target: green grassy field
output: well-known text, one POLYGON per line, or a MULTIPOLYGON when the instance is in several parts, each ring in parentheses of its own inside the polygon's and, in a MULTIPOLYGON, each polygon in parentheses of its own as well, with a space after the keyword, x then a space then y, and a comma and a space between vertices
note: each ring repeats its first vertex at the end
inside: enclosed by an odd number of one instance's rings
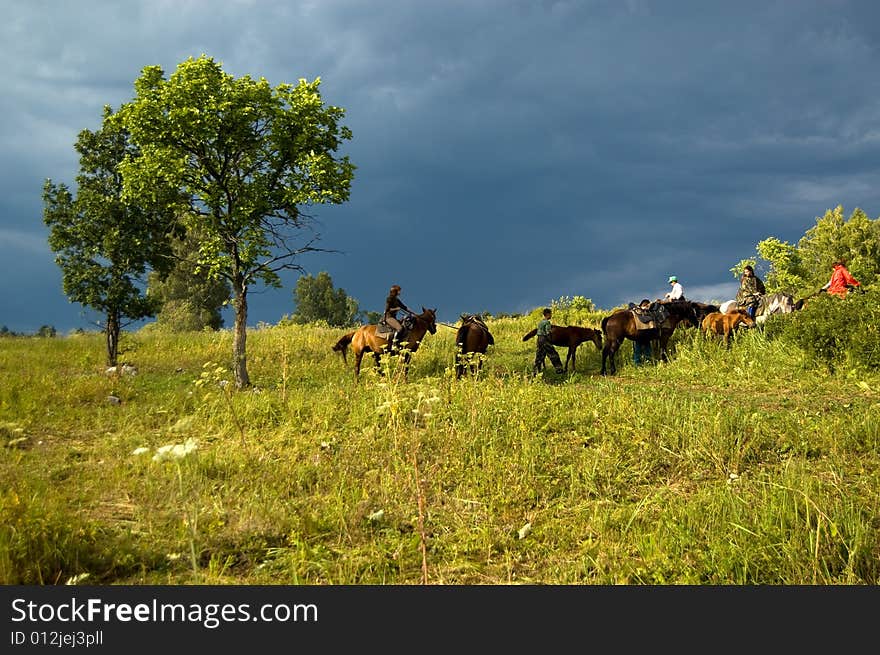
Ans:
MULTIPOLYGON (((619 355, 617 376, 599 377, 600 354, 590 342, 579 347, 577 373, 559 378, 549 366, 542 379, 529 378, 535 343, 520 338, 538 322, 531 317, 488 321, 495 338, 479 378, 454 379, 454 330, 441 326, 414 355, 407 381, 391 359, 387 376, 379 377, 366 359, 359 385, 331 346, 345 331, 314 326, 264 327, 248 333, 249 370, 255 389, 231 391, 230 332, 167 335, 147 330, 124 334, 122 360, 137 366, 137 375, 107 375, 102 335, 0 339, 0 582, 7 584, 324 584, 878 584, 880 573, 880 375, 838 369, 834 375, 757 330, 740 333, 729 351, 702 339, 694 328, 677 330, 671 363, 633 368, 629 342, 619 355), (157 448, 175 444, 181 456, 157 457, 157 448)), ((598 315, 578 323, 597 327, 598 315)), ((557 314, 553 322, 576 322, 557 314)))

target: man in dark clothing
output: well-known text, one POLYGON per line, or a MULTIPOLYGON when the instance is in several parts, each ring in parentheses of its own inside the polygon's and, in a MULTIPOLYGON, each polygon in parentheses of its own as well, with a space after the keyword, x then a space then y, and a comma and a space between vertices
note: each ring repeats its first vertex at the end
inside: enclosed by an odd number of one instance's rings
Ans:
POLYGON ((539 321, 536 332, 537 340, 536 352, 533 369, 534 376, 538 374, 543 370, 545 358, 549 357, 555 368, 557 374, 562 374, 564 371, 559 355, 553 346, 550 339, 551 327, 551 320, 552 312, 550 308, 543 309, 543 319, 539 321))

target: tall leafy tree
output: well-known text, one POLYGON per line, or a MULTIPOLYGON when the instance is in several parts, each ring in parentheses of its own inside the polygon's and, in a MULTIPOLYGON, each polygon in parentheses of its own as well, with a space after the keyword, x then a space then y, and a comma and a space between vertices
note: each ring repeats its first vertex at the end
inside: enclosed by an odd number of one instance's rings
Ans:
MULTIPOLYGON (((768 291, 782 290, 791 293, 806 295, 814 292, 828 281, 833 262, 842 258, 847 260, 849 271, 864 284, 870 284, 880 280, 880 219, 870 219, 863 210, 856 208, 847 220, 842 206, 837 206, 816 219, 815 225, 806 231, 796 245, 771 236, 756 245, 758 257, 768 264, 765 281, 768 291)), ((742 272, 742 267, 748 263, 754 264, 755 260, 743 260, 730 270, 737 276, 742 272)))
POLYGON ((335 327, 345 327, 353 324, 359 312, 358 303, 347 295, 343 288, 335 289, 329 273, 321 271, 317 276, 303 275, 297 281, 294 293, 296 306, 296 310, 292 318, 295 323, 306 323, 322 320, 335 327))
POLYGON ((184 238, 175 240, 172 246, 174 267, 164 275, 158 271, 151 272, 148 279, 148 297, 154 299, 158 307, 157 324, 166 330, 175 331, 198 331, 208 328, 216 330, 223 326, 222 309, 231 296, 228 282, 221 278, 212 277, 200 267, 192 254, 198 251, 200 236, 191 230, 184 238))
POLYGON ((173 231, 173 215, 164 209, 165 203, 139 201, 123 197, 122 177, 118 167, 125 158, 136 159, 139 151, 131 142, 127 131, 115 120, 111 107, 105 106, 101 128, 96 131, 82 130, 74 146, 80 155, 80 173, 76 176, 77 189, 75 197, 66 184, 56 184, 47 178, 43 190, 43 220, 50 230, 48 242, 62 271, 63 290, 70 300, 100 312, 104 315, 103 328, 106 336, 107 360, 110 365, 117 364, 120 330, 131 322, 153 315, 154 307, 144 293, 145 277, 149 270, 163 268, 168 265, 169 236, 173 231))
POLYGON ((281 269, 302 270, 296 256, 319 249, 314 245, 319 237, 303 207, 324 203, 341 203, 348 200, 354 168, 347 157, 335 154, 345 140, 352 138, 350 129, 340 124, 344 109, 324 105, 319 89, 320 79, 272 87, 264 78, 232 77, 213 59, 204 55, 183 61, 167 80, 160 66, 145 67, 135 84, 136 98, 120 111, 121 119, 141 149, 141 157, 127 159, 122 167, 127 194, 157 199, 156 193, 178 191, 187 228, 196 229, 202 237, 197 254, 199 265, 231 284, 234 314, 232 359, 236 387, 250 386, 246 353, 247 297, 250 286, 259 282, 279 288, 281 269))
POLYGON ((873 281, 880 272, 880 219, 872 220, 859 208, 855 209, 847 220, 842 206, 838 206, 832 210, 828 209, 822 217, 817 217, 815 226, 808 230, 799 242, 798 249, 805 264, 812 283, 822 285, 828 280, 833 262, 842 258, 846 259, 849 269, 857 279, 866 283, 873 281))

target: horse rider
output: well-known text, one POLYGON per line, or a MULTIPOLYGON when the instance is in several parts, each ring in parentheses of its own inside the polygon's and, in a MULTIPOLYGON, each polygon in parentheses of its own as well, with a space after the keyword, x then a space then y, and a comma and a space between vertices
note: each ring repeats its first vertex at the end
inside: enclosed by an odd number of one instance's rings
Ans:
POLYGON ((750 317, 754 319, 756 314, 757 308, 760 301, 760 296, 766 293, 765 285, 761 279, 755 275, 752 265, 745 265, 740 281, 740 287, 737 293, 736 300, 738 306, 746 309, 750 317))
POLYGON ((670 291, 665 294, 664 299, 672 301, 679 300, 684 300, 683 286, 679 282, 677 276, 673 275, 668 278, 668 283, 672 285, 670 291))
POLYGON ((861 286, 859 281, 854 278, 846 267, 846 262, 843 258, 833 263, 833 269, 830 280, 819 290, 841 297, 846 297, 847 293, 857 287, 861 286))
POLYGON ((397 311, 403 311, 410 315, 415 315, 403 302, 399 296, 401 289, 400 285, 394 284, 391 287, 385 303, 385 309, 383 317, 383 321, 394 330, 389 341, 392 342, 402 339, 405 335, 405 329, 397 317, 397 311))

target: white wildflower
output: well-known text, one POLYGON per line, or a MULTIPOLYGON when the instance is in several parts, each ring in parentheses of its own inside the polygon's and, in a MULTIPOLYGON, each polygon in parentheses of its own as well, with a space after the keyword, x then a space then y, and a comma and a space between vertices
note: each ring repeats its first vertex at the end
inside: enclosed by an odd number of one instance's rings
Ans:
POLYGON ((150 449, 146 447, 139 447, 132 451, 132 455, 136 456, 149 452, 150 449))
POLYGON ((159 447, 153 457, 153 461, 158 462, 169 460, 178 460, 183 458, 198 448, 195 439, 189 438, 182 444, 172 444, 159 447))
POLYGON ((66 581, 64 585, 76 585, 88 578, 91 575, 87 572, 85 572, 80 574, 73 576, 66 581))
POLYGON ((381 520, 384 516, 384 509, 380 509, 373 512, 366 518, 370 521, 377 521, 381 520))

